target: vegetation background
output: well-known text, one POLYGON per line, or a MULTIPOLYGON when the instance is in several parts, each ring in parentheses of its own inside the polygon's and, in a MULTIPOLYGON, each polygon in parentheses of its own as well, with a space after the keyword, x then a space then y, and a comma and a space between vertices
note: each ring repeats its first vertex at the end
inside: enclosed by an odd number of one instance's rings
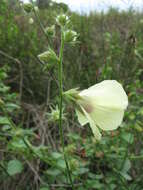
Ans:
MULTIPOLYGON (((38 13, 40 19, 44 27, 50 26, 55 23, 55 16, 62 12, 67 13, 71 17, 73 28, 79 35, 78 39, 79 43, 72 47, 66 46, 64 52, 64 89, 67 90, 75 87, 86 88, 105 79, 115 79, 122 83, 129 97, 129 107, 125 114, 123 125, 118 130, 111 132, 103 132, 103 137, 100 142, 96 142, 89 127, 87 126, 81 127, 78 123, 73 108, 69 106, 65 106, 64 113, 65 111, 64 128, 66 149, 74 183, 77 190, 105 190, 143 190, 143 77, 143 14, 135 11, 131 9, 125 12, 120 12, 115 9, 111 9, 106 13, 93 12, 89 15, 80 15, 76 13, 72 13, 64 3, 53 3, 49 0, 37 0, 36 4, 39 8, 38 13)), ((46 50, 48 46, 48 42, 39 25, 38 21, 33 12, 26 13, 18 0, 0 0, 0 190, 70 190, 70 186, 66 183, 66 168, 61 151, 58 124, 56 120, 58 109, 55 104, 58 98, 57 79, 55 69, 51 66, 45 71, 42 64, 38 60, 37 55, 46 50), (31 17, 34 22, 30 22, 31 17)), ((54 48, 58 51, 59 49, 60 37, 56 37, 52 43, 54 48)), ((56 27, 57 36, 59 36, 58 29, 56 27)))

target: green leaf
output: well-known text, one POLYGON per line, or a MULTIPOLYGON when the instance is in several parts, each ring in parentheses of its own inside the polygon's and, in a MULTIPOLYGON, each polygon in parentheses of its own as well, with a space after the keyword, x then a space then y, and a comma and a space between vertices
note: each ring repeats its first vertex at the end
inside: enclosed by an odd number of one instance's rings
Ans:
POLYGON ((123 173, 127 173, 130 169, 131 167, 131 163, 129 159, 127 158, 125 161, 122 171, 123 173))
POLYGON ((66 169, 66 165, 64 160, 58 160, 57 165, 59 167, 62 169, 66 169))
POLYGON ((130 181, 131 179, 132 181, 132 178, 129 174, 121 172, 120 173, 125 179, 130 181))
POLYGON ((47 187, 43 187, 41 188, 39 189, 41 190, 51 190, 47 187))
POLYGON ((84 174, 90 171, 89 170, 88 168, 80 168, 79 170, 79 174, 84 174))
POLYGON ((3 125, 10 125, 10 123, 7 117, 4 117, 0 116, 0 124, 3 125))
POLYGON ((51 156, 55 159, 58 159, 62 157, 62 154, 57 152, 52 152, 51 156))
POLYGON ((22 172, 23 168, 23 167, 22 163, 18 160, 12 160, 10 161, 9 161, 7 169, 7 172, 10 174, 8 175, 12 175, 11 176, 22 172))
POLYGON ((134 140, 134 138, 133 134, 129 133, 124 133, 123 135, 122 133, 122 138, 127 142, 130 144, 132 144, 134 140))
POLYGON ((17 105, 13 103, 7 103, 6 106, 8 110, 8 111, 12 111, 16 109, 20 109, 20 106, 17 105))
POLYGON ((8 125, 4 125, 2 128, 2 132, 3 130, 4 132, 10 130, 12 128, 8 125))
POLYGON ((22 139, 21 139, 18 138, 14 139, 10 142, 12 143, 9 143, 8 147, 11 148, 15 148, 13 149, 18 150, 21 149, 19 150, 26 149, 27 148, 25 144, 22 139))
POLYGON ((57 169, 50 169, 46 171, 46 175, 47 174, 51 176, 54 176, 55 177, 61 174, 61 171, 57 169))

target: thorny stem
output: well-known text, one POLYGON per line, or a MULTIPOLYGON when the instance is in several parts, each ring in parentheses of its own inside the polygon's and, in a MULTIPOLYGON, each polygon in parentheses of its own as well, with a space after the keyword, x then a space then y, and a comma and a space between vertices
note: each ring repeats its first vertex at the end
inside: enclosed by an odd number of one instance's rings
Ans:
POLYGON ((61 28, 61 44, 59 56, 60 61, 59 64, 59 94, 60 98, 59 107, 59 125, 60 135, 60 139, 61 141, 63 154, 67 170, 68 178, 70 182, 72 189, 73 190, 74 190, 74 187, 72 179, 70 170, 67 158, 65 151, 64 142, 64 137, 62 123, 62 115, 63 99, 63 56, 64 44, 63 31, 61 28))

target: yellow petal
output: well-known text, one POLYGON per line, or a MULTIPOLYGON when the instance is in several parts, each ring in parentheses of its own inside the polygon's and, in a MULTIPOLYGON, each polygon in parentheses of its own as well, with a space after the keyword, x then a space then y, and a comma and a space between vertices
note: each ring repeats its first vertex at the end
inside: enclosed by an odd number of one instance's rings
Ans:
POLYGON ((99 140, 101 139, 101 134, 99 130, 96 126, 96 125, 94 121, 90 116, 84 109, 84 108, 81 107, 81 108, 87 119, 89 123, 93 133, 96 139, 99 140))
POLYGON ((81 91, 79 95, 85 99, 86 100, 90 101, 93 106, 94 104, 94 107, 99 106, 101 106, 109 108, 122 109, 126 109, 126 108, 128 104, 128 98, 121 84, 114 80, 106 80, 102 82, 95 85, 91 87, 86 90, 81 91))
POLYGON ((106 80, 93 86, 83 91, 79 94, 82 98, 79 102, 81 105, 86 111, 90 116, 97 126, 104 130, 113 130, 115 129, 122 123, 124 112, 128 104, 128 98, 121 84, 116 81, 112 80, 106 80))
POLYGON ((96 105, 96 109, 92 112, 91 111, 90 116, 99 127, 103 130, 113 130, 118 128, 122 122, 124 114, 124 110, 113 109, 109 108, 111 109, 104 107, 99 107, 101 106, 97 107, 96 105))
POLYGON ((88 123, 89 122, 87 118, 84 114, 85 113, 83 113, 80 111, 76 109, 76 114, 78 118, 78 120, 81 125, 82 126, 88 123))

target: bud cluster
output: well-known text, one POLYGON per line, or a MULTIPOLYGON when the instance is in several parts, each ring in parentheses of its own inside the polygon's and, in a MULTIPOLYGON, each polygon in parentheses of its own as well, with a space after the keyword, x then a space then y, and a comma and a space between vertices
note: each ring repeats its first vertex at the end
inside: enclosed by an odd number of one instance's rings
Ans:
MULTIPOLYGON (((75 43, 77 39, 77 35, 78 36, 76 32, 70 29, 69 28, 70 20, 68 16, 64 14, 61 14, 56 17, 56 24, 60 27, 62 36, 62 39, 64 43, 75 43)), ((60 59, 54 51, 53 49, 49 48, 48 50, 44 52, 39 55, 38 56, 39 60, 45 63, 44 70, 48 69, 50 66, 56 64, 60 62, 60 59)), ((52 26, 47 26, 44 30, 45 34, 50 38, 56 37, 55 36, 56 32, 55 27, 55 25, 50 25, 52 26)), ((32 20, 30 20, 30 23, 32 23, 32 20)))
POLYGON ((77 33, 75 31, 71 30, 67 30, 65 31, 64 32, 64 38, 65 42, 69 43, 72 42, 76 42, 77 38, 77 33))
POLYGON ((30 3, 24 3, 23 7, 26 13, 30 13, 33 9, 33 5, 30 3))
POLYGON ((29 13, 34 10, 34 11, 38 11, 38 7, 36 6, 34 6, 30 3, 25 3, 24 2, 23 7, 26 13, 29 13))
POLYGON ((56 54, 53 50, 49 48, 49 50, 44 52, 45 53, 40 53, 42 54, 38 55, 38 59, 39 57, 40 61, 49 63, 53 62, 51 63, 55 63, 59 62, 59 59, 56 54))
POLYGON ((56 19, 57 24, 63 27, 67 25, 69 22, 69 17, 67 15, 63 14, 59 15, 58 15, 56 19))
POLYGON ((64 14, 60 14, 62 15, 58 15, 56 19, 57 25, 58 23, 59 27, 60 25, 63 31, 64 41, 67 43, 75 43, 77 39, 77 37, 78 37, 76 32, 68 28, 69 23, 70 25, 70 20, 68 16, 64 14))

